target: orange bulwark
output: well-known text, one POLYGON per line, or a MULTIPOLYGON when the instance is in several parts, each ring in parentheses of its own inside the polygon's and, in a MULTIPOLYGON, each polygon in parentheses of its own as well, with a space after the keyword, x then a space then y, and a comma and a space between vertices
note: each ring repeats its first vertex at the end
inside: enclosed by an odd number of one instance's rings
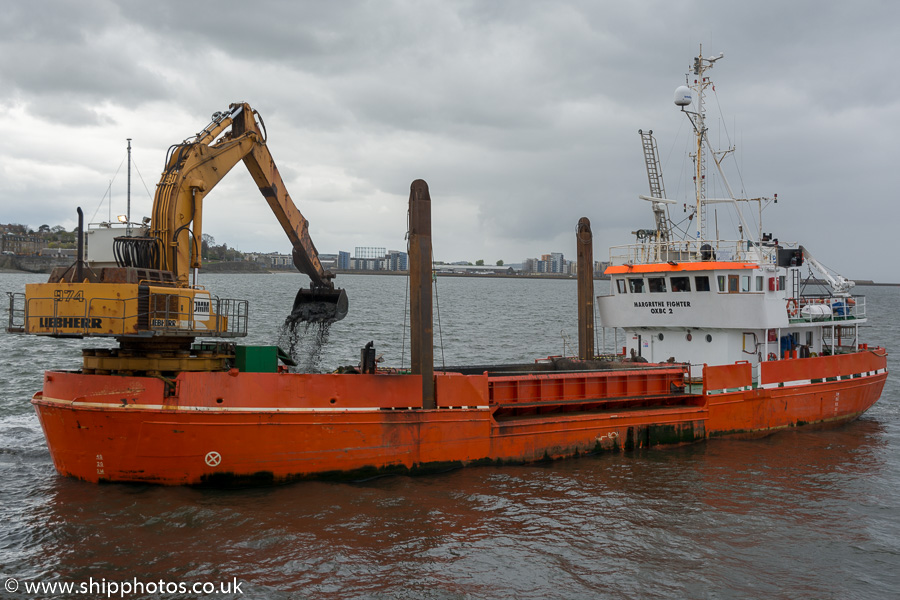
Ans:
POLYGON ((607 275, 620 274, 645 273, 669 272, 688 271, 703 271, 727 269, 732 270, 754 269, 759 267, 755 263, 739 262, 706 261, 702 262, 657 263, 626 265, 616 265, 610 266, 603 272, 607 275))
POLYGON ((879 398, 886 376, 886 352, 872 348, 850 356, 809 358, 765 363, 758 383, 746 364, 706 367, 703 390, 692 394, 686 365, 635 365, 600 371, 529 373, 524 375, 435 373, 436 409, 422 409, 422 376, 389 374, 306 375, 286 373, 182 372, 170 383, 157 378, 103 375, 53 371, 45 373, 44 388, 33 399, 58 472, 89 481, 121 481, 204 485, 236 485, 336 476, 352 478, 488 463, 522 463, 599 451, 699 441, 711 436, 768 431, 805 423, 846 421, 858 416, 879 398), (833 361, 840 358, 840 373, 835 375, 833 361))

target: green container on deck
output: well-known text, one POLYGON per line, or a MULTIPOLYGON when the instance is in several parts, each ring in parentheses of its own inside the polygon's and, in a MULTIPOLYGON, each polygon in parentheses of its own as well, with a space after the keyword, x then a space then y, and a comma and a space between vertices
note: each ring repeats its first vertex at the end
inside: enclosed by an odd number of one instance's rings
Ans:
POLYGON ((279 348, 276 346, 243 346, 239 345, 235 347, 235 365, 239 371, 244 372, 267 373, 277 373, 279 348))

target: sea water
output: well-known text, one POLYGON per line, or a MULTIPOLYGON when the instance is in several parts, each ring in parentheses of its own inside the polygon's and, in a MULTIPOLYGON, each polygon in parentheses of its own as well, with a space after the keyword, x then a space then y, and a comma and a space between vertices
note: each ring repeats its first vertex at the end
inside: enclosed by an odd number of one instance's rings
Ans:
MULTIPOLYGON (((864 329, 864 342, 888 347, 890 375, 881 400, 858 421, 830 429, 797 428, 752 441, 718 439, 689 446, 607 454, 526 466, 468 468, 431 476, 394 476, 358 483, 306 482, 277 487, 236 490, 84 483, 56 475, 29 398, 40 388, 44 368, 78 369, 81 347, 101 343, 0 334, 0 597, 255 598, 894 598, 900 588, 900 370, 899 288, 860 287, 854 291, 866 295, 870 326, 864 329), (93 594, 26 594, 25 585, 34 583, 95 585, 93 594), (178 590, 180 585, 200 585, 197 592, 178 590)), ((553 354, 571 354, 577 344, 574 280, 438 278, 435 363, 448 365, 522 362, 553 354)), ((359 350, 371 340, 387 366, 409 365, 405 277, 339 276, 337 283, 349 290, 350 314, 334 325, 311 370, 323 371, 359 361, 359 350)), ((303 276, 261 275, 209 275, 201 282, 216 295, 250 300, 250 334, 245 344, 274 345, 303 276)), ((23 291, 25 282, 46 280, 44 275, 0 274, 0 291, 23 291)))

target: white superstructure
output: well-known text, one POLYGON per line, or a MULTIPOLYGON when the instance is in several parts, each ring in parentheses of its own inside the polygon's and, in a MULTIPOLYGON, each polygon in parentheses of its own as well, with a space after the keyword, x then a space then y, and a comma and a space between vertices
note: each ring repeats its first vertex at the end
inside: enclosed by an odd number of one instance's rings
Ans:
MULTIPOLYGON (((719 153, 710 147, 705 124, 704 91, 712 85, 706 73, 722 55, 709 59, 702 57, 702 52, 693 62, 694 80, 676 90, 675 101, 692 123, 696 141, 693 153, 696 202, 693 212, 696 232, 676 241, 674 229, 663 208, 672 201, 665 198, 640 196, 651 203, 656 221, 656 230, 636 230, 638 243, 610 249, 610 293, 597 299, 601 325, 605 328, 619 328, 625 331, 625 345, 617 351, 652 362, 672 361, 703 366, 749 362, 757 375, 760 362, 859 350, 859 326, 866 322, 865 297, 849 295, 853 282, 831 275, 801 246, 762 233, 762 209, 778 198, 734 198, 720 163, 734 148, 719 153), (706 208, 711 204, 731 204, 737 212, 739 240, 725 241, 708 236, 706 208), (716 169, 731 197, 724 199, 706 198, 706 153, 714 160, 716 169), (746 225, 740 203, 757 203, 760 218, 758 234, 746 225), (820 286, 819 278, 831 286, 820 286)), ((653 195, 663 189, 655 156, 653 135, 642 133, 653 195)))

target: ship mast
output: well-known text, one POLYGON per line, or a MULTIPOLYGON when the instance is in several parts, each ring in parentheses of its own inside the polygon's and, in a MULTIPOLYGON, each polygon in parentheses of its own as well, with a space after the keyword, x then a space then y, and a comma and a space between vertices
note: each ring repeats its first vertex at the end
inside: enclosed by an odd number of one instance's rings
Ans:
MULTIPOLYGON (((715 241, 717 235, 711 240, 707 233, 707 204, 724 202, 733 204, 741 224, 742 240, 745 233, 752 240, 755 232, 747 226, 736 198, 721 165, 725 156, 736 149, 732 146, 726 150, 717 152, 712 149, 708 136, 708 129, 705 123, 705 91, 714 84, 705 73, 712 68, 715 62, 723 58, 724 53, 712 58, 703 57, 701 44, 700 51, 691 68, 694 78, 692 82, 686 77, 688 86, 681 86, 676 91, 675 102, 688 117, 692 123, 695 135, 695 147, 691 156, 694 161, 694 172, 697 225, 697 237, 699 242, 715 241), (709 199, 706 194, 707 152, 711 154, 722 181, 728 193, 728 199, 709 199), (696 111, 685 109, 692 104, 692 97, 696 97, 696 111)), ((764 199, 754 199, 759 202, 764 199)))
POLYGON ((126 223, 126 235, 131 237, 131 149, 131 142, 132 138, 127 138, 128 145, 127 148, 128 161, 127 180, 127 200, 126 223))
POLYGON ((706 76, 706 72, 711 69, 716 61, 722 58, 723 54, 713 58, 703 58, 702 53, 702 43, 700 53, 695 57, 692 69, 694 77, 693 84, 688 86, 696 94, 697 102, 697 110, 692 121, 695 132, 695 153, 691 156, 694 160, 695 170, 694 174, 696 201, 696 212, 698 220, 698 238, 702 241, 707 240, 706 225, 706 155, 704 147, 704 140, 708 143, 705 119, 705 93, 707 88, 712 85, 710 79, 706 76))

